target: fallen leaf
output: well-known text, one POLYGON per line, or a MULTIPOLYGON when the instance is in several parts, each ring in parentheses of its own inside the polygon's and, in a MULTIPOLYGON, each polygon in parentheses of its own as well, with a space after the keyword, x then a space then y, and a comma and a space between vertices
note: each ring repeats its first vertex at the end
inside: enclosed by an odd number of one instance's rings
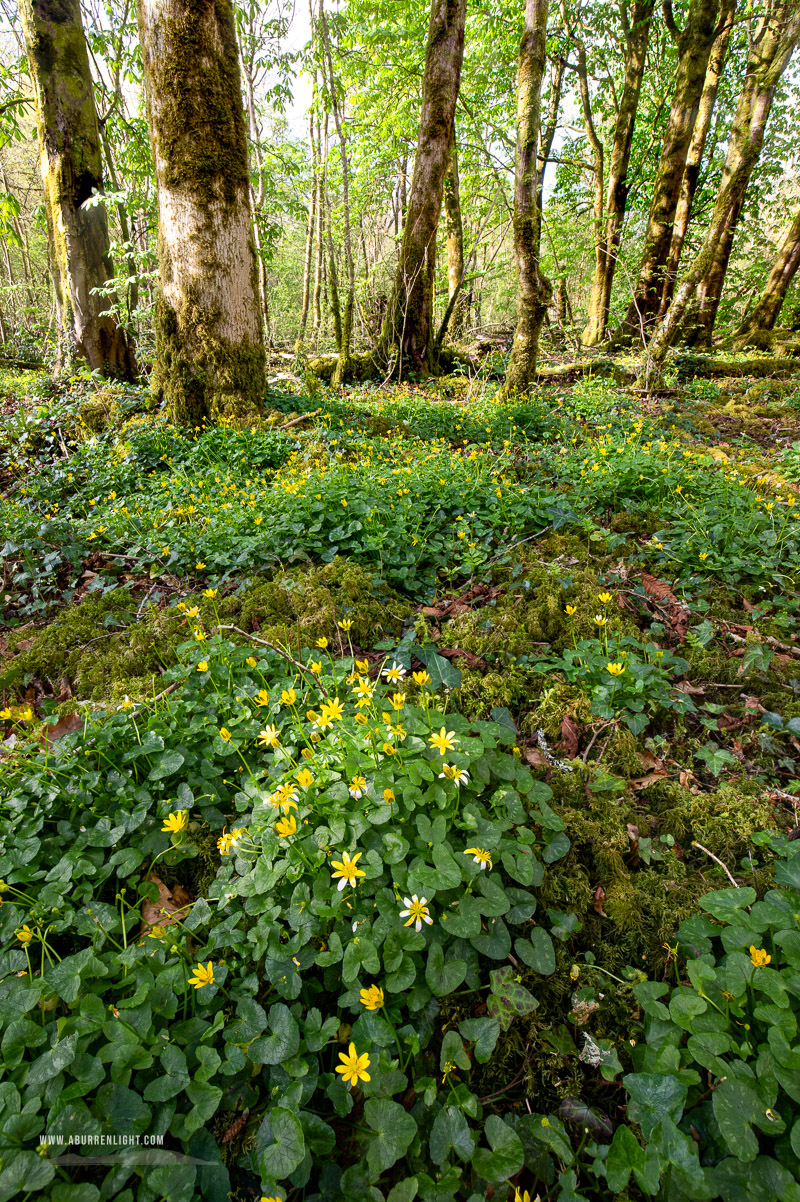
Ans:
POLYGON ((593 910, 598 914, 604 917, 608 917, 603 910, 603 903, 606 897, 606 892, 602 886, 603 885, 598 885, 594 893, 594 897, 592 905, 593 910))
POLYGON ((142 918, 144 927, 167 926, 185 920, 191 907, 192 897, 183 886, 177 885, 171 891, 155 873, 150 873, 147 879, 156 885, 158 892, 158 901, 145 900, 142 906, 142 918))
POLYGON ((573 759, 577 757, 579 748, 578 726, 569 714, 565 714, 561 723, 561 730, 563 751, 566 759, 573 759))
POLYGON ((659 780, 666 778, 669 774, 664 770, 655 770, 640 778, 633 779, 629 781, 631 788, 636 791, 640 791, 648 787, 659 780))
POLYGON ((688 695, 695 696, 704 696, 706 691, 703 686, 695 686, 687 681, 680 681, 675 686, 676 690, 688 695))
POLYGON ((659 759, 650 751, 646 749, 640 753, 640 761, 643 768, 648 769, 662 769, 664 766, 663 760, 659 759))
POLYGON ((742 694, 742 698, 744 702, 744 709, 761 713, 767 712, 758 697, 742 694))
POLYGON ((45 747, 67 735, 82 729, 84 723, 80 715, 74 713, 61 716, 54 726, 45 725, 37 740, 45 747))
POLYGON ((548 767, 548 762, 538 747, 525 747, 523 750, 523 756, 527 763, 536 767, 548 767))

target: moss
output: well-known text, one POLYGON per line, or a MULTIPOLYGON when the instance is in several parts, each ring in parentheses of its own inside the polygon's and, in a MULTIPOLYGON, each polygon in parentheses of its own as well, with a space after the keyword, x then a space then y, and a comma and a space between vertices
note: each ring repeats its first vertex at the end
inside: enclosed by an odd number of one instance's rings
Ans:
POLYGON ((724 860, 733 868, 739 857, 745 853, 748 841, 755 832, 774 827, 774 807, 764 799, 764 787, 759 782, 739 778, 722 783, 711 793, 700 792, 694 793, 673 781, 659 781, 647 790, 647 801, 657 822, 660 833, 670 834, 686 849, 696 840, 724 860))
POLYGON ((122 412, 119 402, 111 392, 101 392, 81 403, 80 416, 82 424, 93 434, 100 433, 109 428, 114 429, 119 427, 122 419, 122 412))

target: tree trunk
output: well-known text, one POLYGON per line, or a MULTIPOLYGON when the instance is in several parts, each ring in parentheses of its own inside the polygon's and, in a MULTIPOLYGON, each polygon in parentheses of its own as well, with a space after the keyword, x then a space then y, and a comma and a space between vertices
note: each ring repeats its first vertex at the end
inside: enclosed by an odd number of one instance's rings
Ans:
POLYGON ((324 123, 324 137, 322 130, 322 123, 317 118, 316 137, 317 156, 319 164, 317 181, 316 216, 316 254, 313 297, 313 330, 315 351, 319 347, 322 313, 321 301, 324 269, 324 245, 325 211, 327 192, 328 126, 328 118, 326 112, 324 123))
POLYGON ((322 33, 324 56, 327 61, 331 104, 340 146, 342 169, 344 234, 345 255, 347 271, 347 292, 341 319, 341 330, 339 338, 339 359, 332 380, 333 385, 341 385, 347 373, 350 358, 355 300, 355 269, 352 244, 349 197, 349 169, 347 145, 335 82, 327 21, 322 8, 323 0, 319 0, 319 21, 322 33))
POLYGON ((67 370, 76 356, 84 357, 92 368, 108 376, 135 379, 136 371, 133 349, 125 333, 111 316, 100 316, 109 305, 109 298, 93 294, 93 290, 107 286, 114 273, 109 251, 108 215, 102 204, 82 207, 93 193, 103 191, 100 141, 87 50, 78 0, 18 0, 33 87, 48 230, 48 250, 55 291, 58 332, 58 370, 67 370))
POLYGON ((710 346, 715 322, 731 251, 751 174, 760 156, 767 122, 778 83, 800 38, 800 11, 795 0, 767 0, 766 10, 750 46, 744 84, 731 129, 720 188, 707 237, 713 236, 709 257, 697 286, 694 303, 682 330, 688 345, 710 346))
POLYGON ((157 394, 164 397, 175 421, 195 426, 207 419, 249 424, 260 413, 265 385, 265 356, 258 298, 258 270, 251 221, 248 153, 233 12, 229 0, 139 0, 139 24, 159 205, 159 261, 161 288, 156 317, 156 361, 152 380, 157 394))
POLYGON ((317 181, 319 165, 316 154, 314 135, 314 119, 313 112, 309 119, 309 145, 311 153, 312 165, 311 199, 309 209, 303 271, 303 287, 300 326, 295 346, 296 351, 302 351, 310 304, 311 284, 311 269, 313 250, 314 233, 316 222, 317 181))
POLYGON ((741 324, 735 334, 737 340, 746 342, 748 338, 760 331, 767 331, 773 329, 789 288, 800 264, 800 211, 798 211, 776 257, 772 270, 759 300, 746 319, 741 324))
POLYGON ((540 145, 537 163, 538 179, 537 203, 541 214, 544 207, 544 185, 545 173, 558 125, 558 120, 565 66, 564 58, 559 54, 554 57, 551 64, 549 106, 546 124, 540 134, 540 145))
POLYGON ((625 42, 625 80, 618 107, 611 148, 605 200, 605 213, 602 234, 596 246, 595 269, 586 324, 580 340, 584 346, 596 346, 605 335, 610 307, 612 288, 628 195, 627 177, 635 123, 647 55, 647 50, 655 0, 635 0, 629 17, 626 0, 620 6, 625 42))
POLYGON ((383 339, 389 347, 398 346, 400 370, 404 359, 408 358, 415 371, 423 375, 435 371, 433 312, 436 242, 436 233, 441 209, 463 58, 466 0, 432 0, 423 81, 419 136, 396 279, 384 326, 383 339))
POLYGON ((547 0, 526 0, 524 29, 519 50, 517 89, 517 135, 513 224, 515 257, 517 272, 517 323, 505 386, 506 392, 526 392, 534 381, 540 331, 551 296, 551 285, 541 272, 540 255, 541 213, 538 202, 538 159, 540 124, 541 87, 546 61, 547 0))
POLYGON ((458 163, 458 151, 454 131, 444 186, 444 202, 446 225, 447 247, 448 302, 454 302, 449 321, 449 327, 455 339, 460 335, 464 324, 464 312, 462 287, 465 269, 463 231, 458 163))
POLYGON ((711 47, 718 33, 717 22, 720 0, 691 0, 683 32, 678 30, 672 17, 671 0, 664 0, 665 17, 678 47, 678 65, 669 120, 665 131, 662 152, 654 183, 640 271, 633 299, 623 324, 625 333, 648 336, 659 310, 664 277, 672 239, 672 231, 691 139, 704 86, 711 47))
POLYGON ((689 148, 672 232, 670 249, 665 271, 658 317, 662 317, 671 301, 690 218, 708 133, 710 128, 721 76, 731 36, 737 0, 722 0, 722 10, 720 16, 720 30, 711 49, 703 90, 689 148))

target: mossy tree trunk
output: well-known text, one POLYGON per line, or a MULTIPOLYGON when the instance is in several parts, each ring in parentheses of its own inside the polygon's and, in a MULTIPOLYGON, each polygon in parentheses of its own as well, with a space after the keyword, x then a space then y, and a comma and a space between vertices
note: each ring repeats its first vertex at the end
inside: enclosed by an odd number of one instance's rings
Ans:
POLYGON ((636 117, 644 72, 655 0, 633 0, 629 13, 627 0, 620 7, 625 50, 625 80, 620 96, 609 159, 609 166, 604 205, 605 213, 599 227, 595 248, 595 267, 586 325, 580 337, 584 346, 596 346, 605 336, 610 306, 612 289, 628 195, 627 177, 636 117))
POLYGON ((418 374, 435 373, 434 287, 437 227, 441 210, 463 60, 466 0, 432 0, 424 70, 419 134, 405 223, 393 294, 388 307, 382 338, 387 346, 397 348, 400 368, 406 359, 418 374))
POLYGON ((161 287, 156 319, 156 362, 152 379, 157 393, 164 397, 175 421, 194 426, 205 420, 250 423, 260 413, 265 385, 265 362, 256 255, 251 218, 248 152, 233 11, 229 0, 139 0, 138 15, 159 205, 159 263, 161 287))
POLYGON ((95 192, 103 191, 101 148, 87 49, 78 0, 18 0, 34 96, 48 232, 48 250, 54 286, 58 337, 58 369, 68 369, 74 358, 83 357, 93 369, 112 377, 135 379, 136 369, 132 343, 113 317, 100 315, 109 308, 109 296, 93 295, 93 290, 105 287, 113 276, 106 209, 100 204, 83 207, 95 192))
POLYGON ((679 30, 672 14, 671 0, 664 0, 665 18, 678 48, 678 65, 669 119, 664 135, 663 146, 654 184, 639 275, 632 300, 623 324, 623 331, 629 335, 648 337, 659 310, 664 276, 671 246, 673 226, 691 139, 705 82, 710 52, 718 31, 719 0, 691 0, 683 30, 679 30))
POLYGON ((699 178, 704 151, 711 124, 721 77, 732 32, 737 0, 722 0, 718 34, 711 49, 703 90, 688 152, 673 226, 669 253, 664 274, 658 317, 662 318, 672 299, 699 178))
POLYGON ((751 176, 760 156, 767 123, 778 84, 800 38, 800 8, 796 0, 767 0, 750 42, 744 83, 731 128, 720 187, 706 238, 710 247, 708 257, 682 328, 683 336, 688 345, 710 346, 715 322, 731 252, 751 176))
POLYGON ((463 229, 458 162, 458 148, 454 130, 444 187, 444 203, 447 245, 448 300, 453 305, 449 322, 449 327, 453 337, 457 338, 463 330, 465 319, 463 296, 463 284, 465 269, 463 229))
POLYGON ((524 26, 518 60, 515 181, 513 223, 515 257, 517 273, 517 323, 505 386, 507 392, 523 392, 529 389, 535 377, 540 332, 551 296, 551 285, 542 272, 540 260, 541 212, 539 205, 539 180, 538 159, 541 110, 541 86, 546 64, 547 0, 526 0, 524 26))
POLYGON ((309 119, 309 146, 312 163, 312 173, 311 190, 303 265, 303 282, 300 326, 295 345, 296 352, 302 352, 310 305, 311 291, 311 275, 314 234, 316 226, 317 181, 319 165, 317 160, 314 130, 314 117, 313 112, 309 119))
POLYGON ((763 291, 756 305, 736 332, 736 340, 745 340, 759 331, 773 330, 789 288, 800 265, 800 211, 798 211, 785 237, 763 291))

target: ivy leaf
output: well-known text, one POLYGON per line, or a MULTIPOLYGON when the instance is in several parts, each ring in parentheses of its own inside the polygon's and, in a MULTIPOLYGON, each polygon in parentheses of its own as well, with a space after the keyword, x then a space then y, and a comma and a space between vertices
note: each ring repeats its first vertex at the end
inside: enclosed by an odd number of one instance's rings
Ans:
POLYGON ((696 752, 696 756, 705 762, 715 778, 719 776, 726 765, 737 763, 735 758, 726 748, 722 748, 710 741, 696 752))
POLYGON ((467 965, 463 960, 451 960, 445 963, 443 950, 439 942, 433 942, 430 947, 426 969, 426 981, 433 994, 438 997, 443 997, 453 992, 463 981, 466 975, 467 965))
POLYGON ((453 1149, 462 1161, 469 1161, 474 1153, 475 1141, 463 1114, 459 1109, 453 1106, 446 1106, 437 1114, 431 1129, 429 1145, 431 1158, 436 1165, 443 1165, 448 1158, 453 1149))
POLYGON ((305 1140, 302 1126, 296 1115, 287 1109, 276 1107, 268 1115, 273 1142, 264 1149, 259 1160, 261 1175, 276 1181, 289 1176, 299 1166, 305 1155, 305 1140))
POLYGON ((496 1018, 503 1030, 508 1030, 515 1017, 530 1013, 538 1007, 538 1002, 526 988, 514 979, 514 969, 507 965, 499 969, 490 971, 491 993, 487 1001, 487 1009, 490 1015, 496 1018))
POLYGON ((369 1099, 365 1105, 364 1111, 367 1123, 374 1133, 367 1150, 367 1162, 374 1177, 378 1176, 393 1165, 407 1151, 417 1132, 417 1121, 399 1104, 386 1099, 369 1099))
POLYGON ((518 1135, 498 1116, 492 1114, 487 1117, 484 1130, 491 1149, 478 1148, 473 1155, 472 1166, 476 1172, 489 1181, 498 1183, 506 1180, 518 1172, 523 1166, 523 1145, 518 1135))

